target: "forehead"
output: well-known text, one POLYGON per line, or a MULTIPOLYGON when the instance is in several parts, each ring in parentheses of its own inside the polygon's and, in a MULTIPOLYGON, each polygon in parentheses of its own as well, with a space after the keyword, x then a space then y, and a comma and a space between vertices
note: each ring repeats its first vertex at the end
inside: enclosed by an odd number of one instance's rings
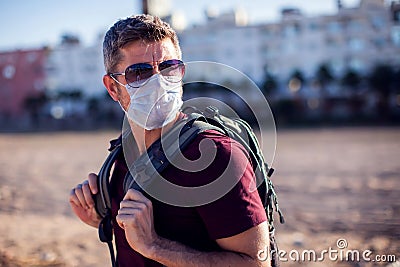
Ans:
POLYGON ((125 46, 121 49, 122 59, 119 65, 123 65, 123 67, 127 67, 129 65, 137 63, 147 62, 147 63, 163 61, 169 59, 173 59, 178 58, 178 54, 170 38, 168 38, 161 41, 155 42, 148 42, 138 41, 130 43, 125 46))

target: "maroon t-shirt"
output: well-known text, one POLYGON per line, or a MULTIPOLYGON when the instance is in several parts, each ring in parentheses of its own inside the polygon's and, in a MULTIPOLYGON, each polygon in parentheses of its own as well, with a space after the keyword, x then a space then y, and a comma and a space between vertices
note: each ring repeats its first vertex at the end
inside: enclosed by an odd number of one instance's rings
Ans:
MULTIPOLYGON (((183 151, 183 155, 189 160, 197 160, 200 156, 199 143, 203 140, 209 138, 213 141, 216 149, 216 155, 211 164, 201 171, 195 172, 184 171, 170 165, 162 172, 162 177, 175 184, 187 187, 195 187, 205 185, 218 179, 224 172, 231 160, 233 167, 229 173, 237 182, 232 189, 220 198, 210 203, 195 207, 179 207, 163 203, 147 195, 152 202, 153 206, 155 230, 162 237, 179 242, 200 251, 216 251, 221 250, 215 240, 236 235, 245 231, 267 220, 266 214, 257 191, 254 187, 254 174, 248 153, 239 143, 215 131, 210 130, 199 134, 191 144, 183 151)), ((117 252, 117 260, 120 267, 131 266, 161 266, 161 264, 146 258, 131 249, 125 237, 124 230, 119 227, 115 218, 119 208, 119 204, 124 196, 122 184, 128 168, 122 155, 117 159, 111 182, 112 208, 113 223, 117 252)))

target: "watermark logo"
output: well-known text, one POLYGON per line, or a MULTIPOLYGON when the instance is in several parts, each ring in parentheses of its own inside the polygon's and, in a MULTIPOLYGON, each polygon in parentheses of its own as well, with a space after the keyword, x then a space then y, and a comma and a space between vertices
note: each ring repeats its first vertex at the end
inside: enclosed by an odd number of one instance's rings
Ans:
POLYGON ((336 242, 336 247, 331 247, 318 251, 310 249, 301 250, 289 250, 291 251, 279 250, 278 252, 274 251, 275 250, 270 251, 268 245, 263 249, 258 251, 257 256, 260 261, 264 261, 268 260, 272 257, 274 253, 277 253, 280 261, 285 262, 291 261, 296 262, 322 262, 327 261, 338 262, 336 261, 345 262, 384 262, 391 263, 396 262, 397 258, 396 255, 390 254, 386 254, 374 255, 371 250, 366 250, 348 249, 348 244, 347 240, 343 238, 339 238, 336 242))
POLYGON ((340 239, 342 238, 338 239, 336 243, 337 247, 338 248, 340 249, 344 249, 348 247, 348 244, 346 239, 340 239))

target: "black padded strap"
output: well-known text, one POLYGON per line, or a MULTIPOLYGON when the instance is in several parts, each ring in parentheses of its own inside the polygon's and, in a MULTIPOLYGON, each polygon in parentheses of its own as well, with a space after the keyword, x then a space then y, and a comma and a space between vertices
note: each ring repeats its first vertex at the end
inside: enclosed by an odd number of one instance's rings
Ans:
POLYGON ((109 250, 112 267, 117 267, 114 250, 113 243, 113 233, 111 215, 111 204, 110 193, 109 189, 110 183, 109 178, 111 169, 115 162, 117 158, 122 152, 122 147, 121 142, 114 144, 110 153, 103 164, 98 174, 97 185, 98 183, 98 193, 93 196, 96 211, 102 219, 98 227, 98 232, 99 238, 101 242, 107 243, 109 250))
POLYGON ((111 204, 109 188, 110 183, 109 178, 111 169, 115 161, 122 151, 122 146, 123 145, 119 144, 111 151, 100 170, 98 174, 97 185, 98 183, 98 191, 99 191, 96 195, 92 195, 95 203, 95 207, 98 214, 101 218, 105 217, 111 209, 111 204))
POLYGON ((100 240, 103 242, 107 243, 109 249, 112 266, 113 267, 117 267, 116 262, 113 244, 113 233, 111 215, 107 214, 101 221, 99 225, 98 231, 100 240))

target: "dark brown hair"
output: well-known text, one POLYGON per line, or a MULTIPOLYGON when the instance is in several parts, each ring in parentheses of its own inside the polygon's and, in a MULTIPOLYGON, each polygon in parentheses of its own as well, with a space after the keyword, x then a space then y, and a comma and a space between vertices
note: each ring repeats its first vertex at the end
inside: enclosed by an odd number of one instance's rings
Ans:
POLYGON ((150 15, 135 15, 118 21, 108 30, 104 38, 103 47, 103 53, 105 69, 108 74, 114 71, 117 65, 122 59, 120 48, 122 48, 129 43, 137 41, 152 42, 160 41, 166 38, 170 38, 175 47, 178 54, 181 58, 181 50, 179 44, 178 38, 176 33, 169 24, 161 20, 159 17, 150 15))

